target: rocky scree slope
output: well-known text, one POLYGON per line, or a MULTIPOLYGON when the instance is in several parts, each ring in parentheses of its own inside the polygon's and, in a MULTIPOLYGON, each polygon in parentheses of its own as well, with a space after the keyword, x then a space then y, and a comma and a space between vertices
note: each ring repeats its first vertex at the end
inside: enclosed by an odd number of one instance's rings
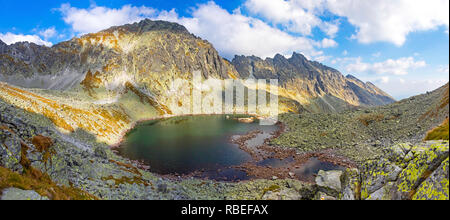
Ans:
POLYGON ((176 180, 164 179, 140 168, 138 164, 118 156, 107 145, 97 142, 95 137, 81 130, 68 134, 63 134, 53 127, 52 122, 45 117, 19 109, 0 100, 0 199, 91 199, 126 200, 161 200, 171 199, 184 200, 201 199, 205 200, 242 199, 313 199, 317 191, 317 187, 313 184, 305 183, 293 179, 279 180, 260 180, 236 183, 230 183, 196 179, 180 179, 176 180), (42 143, 47 143, 44 149, 42 143), (33 169, 33 175, 28 174, 33 169), (41 142, 35 139, 46 140, 41 142), (36 173, 42 173, 35 177, 36 173))
POLYGON ((449 107, 449 84, 432 92, 403 100, 390 105, 361 110, 352 111, 341 114, 304 114, 300 115, 290 114, 283 115, 281 120, 287 125, 287 132, 277 139, 271 141, 274 145, 296 148, 300 153, 315 152, 331 152, 349 158, 358 163, 358 168, 344 171, 320 171, 316 179, 319 189, 315 199, 374 200, 449 200, 449 194, 449 155, 448 128, 444 136, 438 128, 439 137, 447 137, 447 140, 428 140, 436 126, 441 127, 443 121, 448 123, 449 107))
MULTIPOLYGON (((386 147, 377 147, 384 153, 360 163, 359 169, 349 169, 344 172, 340 171, 319 172, 315 184, 304 183, 294 179, 276 180, 261 180, 236 183, 228 183, 195 179, 170 180, 161 178, 139 168, 138 164, 120 157, 113 153, 107 145, 97 142, 95 136, 81 130, 77 130, 69 134, 60 133, 48 118, 18 108, 0 100, 0 199, 17 198, 56 199, 443 199, 448 198, 448 142, 437 141, 412 144, 397 144, 386 147)), ((429 103, 430 107, 425 115, 432 115, 439 120, 439 111, 448 114, 448 107, 441 108, 444 87, 434 92, 404 101, 398 105, 410 108, 416 103, 429 103), (437 100, 433 102, 431 97, 437 100)), ((362 152, 360 145, 351 145, 344 152, 362 152)), ((314 151, 325 149, 315 143, 310 145, 318 147, 314 151)), ((406 122, 409 117, 405 117, 401 122, 406 122)), ((413 114, 419 116, 422 112, 413 114)), ((375 145, 371 149, 378 149, 375 145)), ((364 111, 359 113, 369 114, 364 111)), ((426 117, 426 121, 431 119, 426 117)))
POLYGON ((301 152, 314 152, 326 149, 332 149, 338 153, 351 159, 356 162, 362 162, 382 154, 382 149, 399 143, 419 143, 424 139, 428 131, 440 125, 448 118, 449 106, 448 98, 449 84, 429 93, 405 99, 389 105, 343 112, 338 114, 314 114, 310 113, 296 114, 284 114, 280 116, 280 121, 286 125, 286 132, 282 134, 279 138, 272 140, 271 144, 279 146, 294 148, 301 152))
MULTIPOLYGON (((382 148, 383 154, 362 163, 358 169, 349 169, 342 171, 319 172, 315 184, 304 183, 294 179, 274 180, 260 180, 235 183, 228 183, 196 179, 169 180, 161 178, 139 168, 138 164, 118 156, 106 145, 96 141, 94 136, 80 130, 68 135, 59 132, 46 117, 25 111, 0 100, 0 199, 119 199, 277 199, 344 199, 348 200, 357 199, 448 199, 448 141, 435 141, 412 144, 398 144, 382 148)), ((353 147, 352 151, 360 151, 360 147, 353 147)))

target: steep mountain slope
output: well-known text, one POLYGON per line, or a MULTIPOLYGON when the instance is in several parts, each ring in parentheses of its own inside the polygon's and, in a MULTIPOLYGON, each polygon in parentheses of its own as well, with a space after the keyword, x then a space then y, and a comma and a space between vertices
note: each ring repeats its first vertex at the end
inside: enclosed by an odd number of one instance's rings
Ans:
POLYGON ((4 53, 4 51, 6 51, 7 46, 4 42, 0 40, 0 54, 4 53))
MULTIPOLYGON (((198 90, 203 96, 223 97, 214 90, 219 86, 213 81, 205 82, 203 86, 193 85, 193 72, 200 71, 203 79, 235 79, 249 90, 265 90, 270 93, 279 92, 279 112, 336 112, 359 106, 367 106, 384 104, 393 101, 389 96, 370 84, 365 84, 353 78, 346 78, 336 70, 308 60, 298 53, 288 60, 278 54, 274 59, 261 60, 255 57, 236 57, 231 63, 221 57, 211 44, 189 33, 186 28, 178 24, 162 21, 143 20, 137 23, 115 27, 93 34, 89 34, 55 45, 51 48, 25 42, 8 45, 0 42, 0 81, 5 82, 0 85, 0 98, 28 111, 44 115, 52 120, 57 127, 69 132, 79 129, 88 131, 107 143, 115 143, 123 131, 131 127, 134 122, 153 117, 191 113, 194 104, 189 96, 198 90), (257 84, 244 80, 248 78, 265 79, 279 79, 279 87, 262 87, 257 84), (185 80, 174 88, 175 79, 185 80)), ((233 107, 235 111, 241 113, 246 112, 246 108, 233 107)), ((258 109, 257 114, 264 114, 258 109)))
POLYGON ((82 85, 84 89, 89 91, 98 88, 105 88, 112 90, 129 82, 156 93, 168 90, 168 84, 175 78, 189 78, 194 70, 200 70, 205 77, 227 77, 228 73, 232 71, 232 67, 223 60, 209 43, 191 35, 183 26, 166 22, 145 20, 139 23, 112 28, 95 34, 90 34, 61 43, 49 48, 27 43, 17 43, 8 47, 7 52, 3 54, 1 74, 4 81, 23 87, 47 89, 57 89, 68 90, 82 85))
POLYGON ((336 114, 285 114, 280 117, 281 121, 286 124, 287 131, 278 138, 272 141, 275 145, 295 148, 302 152, 319 151, 325 148, 331 148, 343 155, 355 161, 364 161, 383 154, 382 150, 386 147, 399 143, 418 143, 425 139, 427 132, 443 123, 449 116, 449 103, 448 98, 449 88, 449 84, 446 85, 431 92, 424 94, 408 98, 388 105, 359 110, 349 111, 336 114))
POLYGON ((242 77, 247 77, 251 76, 258 79, 271 78, 278 78, 281 86, 292 93, 292 98, 305 105, 309 109, 316 112, 334 112, 348 109, 349 106, 372 106, 388 104, 395 101, 393 98, 370 83, 365 83, 350 75, 345 78, 339 71, 323 65, 317 62, 309 61, 302 54, 294 53, 291 58, 287 59, 283 56, 278 54, 273 58, 262 59, 254 56, 249 57, 241 56, 236 56, 232 62, 242 77))
POLYGON ((395 100, 391 96, 380 89, 370 82, 365 83, 355 77, 351 75, 347 75, 346 77, 347 81, 347 85, 351 88, 362 104, 363 103, 364 105, 375 106, 389 104, 394 102, 395 100))
MULTIPOLYGON (((110 143, 117 141, 123 131, 130 127, 132 123, 143 119, 174 114, 189 114, 192 107, 190 94, 199 90, 204 96, 213 95, 221 98, 223 94, 216 94, 214 88, 218 87, 213 83, 206 83, 202 86, 192 85, 193 71, 200 71, 203 79, 217 79, 240 78, 230 63, 220 57, 211 44, 191 34, 181 25, 160 21, 144 20, 138 23, 116 27, 94 34, 90 34, 58 44, 50 48, 25 42, 15 44, 8 46, 2 44, 2 53, 0 57, 0 80, 8 84, 0 84, 0 97, 12 104, 33 112, 47 116, 60 128, 69 131, 84 129, 98 136, 101 140, 110 143), (175 79, 185 80, 177 88, 173 87, 175 79)), ((299 105, 293 100, 280 97, 280 111, 298 111, 299 105)), ((256 89, 255 85, 248 85, 252 89, 256 89)), ((235 109, 240 112, 246 109, 235 109)))

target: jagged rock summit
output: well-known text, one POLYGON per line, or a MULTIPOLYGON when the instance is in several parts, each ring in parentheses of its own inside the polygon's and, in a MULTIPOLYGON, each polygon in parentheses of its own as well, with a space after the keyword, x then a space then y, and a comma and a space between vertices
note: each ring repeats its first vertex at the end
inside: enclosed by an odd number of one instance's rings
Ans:
POLYGON ((0 40, 0 53, 4 53, 4 51, 5 51, 7 46, 5 42, 4 44, 4 42, 0 40))
POLYGON ((294 92, 291 97, 308 106, 314 111, 339 111, 348 108, 348 105, 357 106, 373 106, 389 104, 395 101, 391 96, 382 91, 370 82, 365 83, 350 75, 346 77, 336 70, 314 61, 309 61, 303 54, 293 53, 292 57, 288 59, 278 53, 274 58, 268 58, 264 60, 258 57, 252 56, 247 57, 243 56, 236 56, 232 62, 236 69, 242 77, 247 77, 251 76, 258 79, 271 78, 277 78, 282 86, 288 90, 294 92))

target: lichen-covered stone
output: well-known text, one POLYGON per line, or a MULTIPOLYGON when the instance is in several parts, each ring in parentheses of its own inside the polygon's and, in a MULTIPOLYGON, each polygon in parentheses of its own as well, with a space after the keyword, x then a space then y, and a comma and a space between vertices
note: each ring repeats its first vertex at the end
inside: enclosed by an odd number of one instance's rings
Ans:
POLYGON ((449 147, 448 142, 427 142, 419 146, 413 147, 411 151, 412 151, 414 155, 414 159, 411 160, 405 169, 401 172, 394 188, 393 195, 393 199, 411 199, 416 192, 416 190, 422 182, 428 178, 432 172, 438 168, 445 159, 449 157, 449 147))
POLYGON ((301 194, 298 192, 292 189, 282 189, 284 190, 272 191, 268 191, 263 195, 262 200, 301 200, 302 198, 301 194))
POLYGON ((410 144, 404 143, 402 144, 398 144, 386 149, 385 152, 385 157, 390 161, 404 168, 408 162, 412 159, 412 154, 409 154, 410 151, 412 147, 410 144))
POLYGON ((0 141, 0 166, 16 171, 21 171, 22 167, 20 163, 21 159, 21 146, 20 139, 14 134, 8 131, 3 131, 1 135, 0 136, 1 140, 0 141))
POLYGON ((7 188, 2 191, 2 195, 0 199, 1 200, 49 200, 47 197, 39 195, 38 193, 32 190, 23 190, 15 188, 7 188))
POLYGON ((369 195, 370 196, 366 199, 369 200, 390 200, 390 192, 394 184, 393 182, 388 182, 388 183, 376 191, 369 195))
POLYGON ((392 153, 391 155, 393 159, 398 158, 398 161, 393 160, 399 167, 404 168, 413 157, 413 153, 406 153, 410 147, 422 142, 427 131, 439 125, 448 115, 449 109, 447 104, 436 110, 436 106, 441 106, 441 102, 443 95, 448 89, 448 85, 435 91, 400 101, 390 105, 354 111, 344 112, 337 114, 283 114, 279 116, 279 120, 285 124, 287 129, 281 136, 271 141, 272 144, 279 146, 296 148, 299 152, 314 152, 322 150, 324 147, 328 149, 331 148, 340 154, 347 157, 361 165, 367 161, 383 157, 387 159, 388 153, 392 153), (358 119, 368 119, 373 120, 368 116, 372 116, 378 120, 374 120, 366 126, 358 119), (428 112, 433 112, 433 117, 426 117, 428 112), (388 149, 400 143, 403 143, 395 149, 388 149), (386 152, 385 149, 386 149, 392 152, 386 152))
POLYGON ((365 199, 369 197, 373 193, 374 193, 390 182, 396 181, 397 177, 402 170, 402 169, 397 166, 389 160, 383 158, 383 159, 371 161, 363 165, 361 177, 361 199, 365 199))
POLYGON ((359 199, 360 195, 360 179, 359 170, 355 168, 353 169, 347 169, 344 174, 343 187, 341 200, 354 200, 359 199))
POLYGON ((96 156, 97 156, 104 159, 108 159, 108 156, 104 148, 100 147, 96 147, 98 148, 95 148, 94 152, 96 156))
POLYGON ((335 197, 327 195, 326 193, 322 192, 319 191, 316 195, 314 199, 315 200, 338 200, 335 197))
POLYGON ((441 165, 438 169, 434 171, 428 179, 421 183, 421 184, 414 195, 412 199, 415 200, 449 200, 449 158, 447 158, 441 165))
POLYGON ((315 180, 316 184, 318 185, 320 190, 331 196, 338 197, 342 189, 342 185, 341 178, 344 172, 340 171, 334 171, 336 170, 330 171, 326 171, 320 170, 315 180))
MULTIPOLYGON (((360 191, 355 194, 364 200, 395 200, 418 199, 426 199, 431 200, 448 198, 448 171, 449 141, 427 141, 414 146, 410 144, 398 144, 384 150, 385 154, 378 159, 369 161, 363 164, 357 172, 360 178, 356 188, 360 187, 360 191)), ((352 199, 351 194, 351 188, 354 184, 346 179, 344 182, 343 195, 341 199, 352 199)))
POLYGON ((230 200, 258 200, 262 199, 275 200, 293 200, 291 199, 300 200, 312 200, 316 194, 317 190, 316 185, 301 182, 297 180, 288 179, 284 180, 257 180, 245 182, 230 184, 224 189, 224 193, 225 199, 230 200))

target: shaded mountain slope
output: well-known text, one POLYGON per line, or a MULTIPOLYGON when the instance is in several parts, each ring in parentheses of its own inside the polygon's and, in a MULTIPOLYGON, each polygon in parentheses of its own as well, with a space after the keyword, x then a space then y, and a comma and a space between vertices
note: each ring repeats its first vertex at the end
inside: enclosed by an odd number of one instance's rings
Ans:
POLYGON ((348 109, 349 106, 373 106, 389 104, 395 101, 393 98, 370 83, 365 83, 352 76, 344 77, 339 71, 316 62, 307 60, 302 54, 294 53, 291 58, 287 59, 283 56, 278 54, 273 58, 262 59, 254 56, 249 57, 241 56, 236 56, 232 62, 236 69, 242 77, 253 77, 258 79, 271 78, 278 78, 281 86, 294 93, 294 98, 309 107, 312 111, 319 112, 334 112, 348 109))

